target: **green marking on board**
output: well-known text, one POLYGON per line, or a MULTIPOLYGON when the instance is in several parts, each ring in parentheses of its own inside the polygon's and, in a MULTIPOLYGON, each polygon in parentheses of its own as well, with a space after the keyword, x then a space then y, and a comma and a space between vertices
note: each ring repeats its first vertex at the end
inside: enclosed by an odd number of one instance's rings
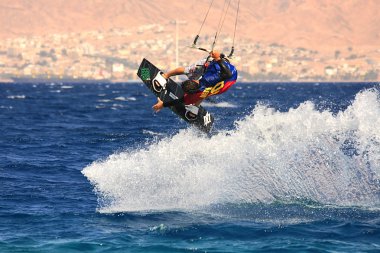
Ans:
POLYGON ((142 68, 141 71, 141 78, 144 80, 149 80, 150 78, 150 72, 149 68, 142 68))

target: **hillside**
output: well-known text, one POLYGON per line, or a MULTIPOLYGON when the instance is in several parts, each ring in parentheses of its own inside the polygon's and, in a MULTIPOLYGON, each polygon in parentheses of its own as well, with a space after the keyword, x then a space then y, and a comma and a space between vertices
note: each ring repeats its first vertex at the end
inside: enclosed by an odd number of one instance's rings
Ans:
MULTIPOLYGON (((270 0, 266 1, 256 0, 241 0, 237 40, 247 39, 269 43, 277 43, 292 47, 301 47, 310 48, 321 51, 328 51, 344 47, 352 47, 366 50, 378 47, 378 42, 380 38, 380 16, 377 12, 380 8, 380 1, 374 0, 338 0, 334 1, 326 0, 270 0)), ((1 0, 0 5, 0 39, 11 38, 28 35, 39 35, 55 33, 78 32, 89 30, 106 30, 112 28, 125 28, 136 29, 140 25, 155 23, 164 25, 175 19, 187 21, 187 25, 182 25, 180 33, 196 36, 211 0, 170 1, 166 0, 78 0, 1 0)), ((215 1, 202 33, 212 35, 216 29, 224 1, 215 1)), ((222 32, 232 36, 237 0, 232 0, 230 12, 222 32)))

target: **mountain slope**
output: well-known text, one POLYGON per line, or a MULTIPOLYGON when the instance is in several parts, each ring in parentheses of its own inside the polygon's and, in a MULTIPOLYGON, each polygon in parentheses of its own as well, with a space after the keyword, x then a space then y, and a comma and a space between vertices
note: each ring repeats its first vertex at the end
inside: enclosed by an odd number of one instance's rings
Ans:
MULTIPOLYGON (((274 42, 293 47, 300 47, 313 48, 321 51, 334 49, 338 47, 376 48, 380 37, 380 16, 377 12, 380 8, 380 1, 374 0, 338 0, 334 1, 326 0, 241 0, 237 39, 241 40, 245 38, 255 41, 274 42)), ((2 0, 0 4, 0 39, 28 35, 37 35, 53 33, 74 32, 79 32, 87 30, 106 30, 112 28, 118 28, 137 29, 138 26, 151 23, 166 24, 175 19, 187 21, 187 25, 181 25, 181 33, 196 36, 211 0, 185 1, 153 0, 58 0, 2 0)), ((224 1, 215 1, 201 35, 209 34, 214 35, 218 24, 224 1)), ((222 33, 233 36, 234 22, 237 0, 231 0, 230 14, 227 18, 222 33)))

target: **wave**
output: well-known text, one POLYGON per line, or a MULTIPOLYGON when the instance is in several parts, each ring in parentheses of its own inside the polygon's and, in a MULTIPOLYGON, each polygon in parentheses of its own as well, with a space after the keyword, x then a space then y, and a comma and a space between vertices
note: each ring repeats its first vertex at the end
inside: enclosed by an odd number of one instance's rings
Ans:
POLYGON ((238 107, 234 104, 227 102, 217 102, 219 103, 211 102, 207 102, 207 101, 202 103, 202 106, 206 107, 210 107, 227 108, 235 108, 238 107))
POLYGON ((236 122, 234 130, 219 132, 210 139, 191 129, 182 130, 178 134, 158 140, 143 147, 114 154, 102 161, 97 161, 84 168, 82 172, 94 186, 99 199, 99 212, 120 212, 127 211, 192 209, 226 203, 255 203, 298 202, 304 199, 325 205, 343 206, 380 207, 380 106, 379 91, 372 89, 358 93, 352 103, 346 110, 335 113, 317 110, 312 102, 308 101, 286 112, 281 112, 262 104, 256 105, 251 114, 236 122))
POLYGON ((27 97, 24 95, 10 95, 6 97, 9 99, 24 99, 27 97))
POLYGON ((100 99, 96 101, 102 103, 108 103, 113 101, 109 99, 100 99))
POLYGON ((69 85, 62 85, 61 88, 64 89, 71 89, 75 86, 69 85))
POLYGON ((142 130, 142 133, 146 135, 157 136, 164 136, 164 135, 163 133, 147 130, 143 129, 145 130, 142 130))
POLYGON ((114 100, 123 101, 135 101, 138 100, 134 97, 128 97, 126 98, 122 96, 121 96, 114 98, 114 100))

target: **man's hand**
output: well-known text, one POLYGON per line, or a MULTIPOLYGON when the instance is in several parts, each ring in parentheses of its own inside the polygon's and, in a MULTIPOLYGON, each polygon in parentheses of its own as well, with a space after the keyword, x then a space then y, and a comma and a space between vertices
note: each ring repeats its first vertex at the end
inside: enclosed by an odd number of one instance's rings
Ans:
POLYGON ((214 50, 210 52, 210 56, 217 61, 221 59, 221 53, 219 51, 215 50, 214 50))
POLYGON ((164 106, 163 105, 163 101, 159 98, 157 98, 158 102, 154 105, 153 105, 152 109, 153 108, 155 112, 159 112, 164 106))

